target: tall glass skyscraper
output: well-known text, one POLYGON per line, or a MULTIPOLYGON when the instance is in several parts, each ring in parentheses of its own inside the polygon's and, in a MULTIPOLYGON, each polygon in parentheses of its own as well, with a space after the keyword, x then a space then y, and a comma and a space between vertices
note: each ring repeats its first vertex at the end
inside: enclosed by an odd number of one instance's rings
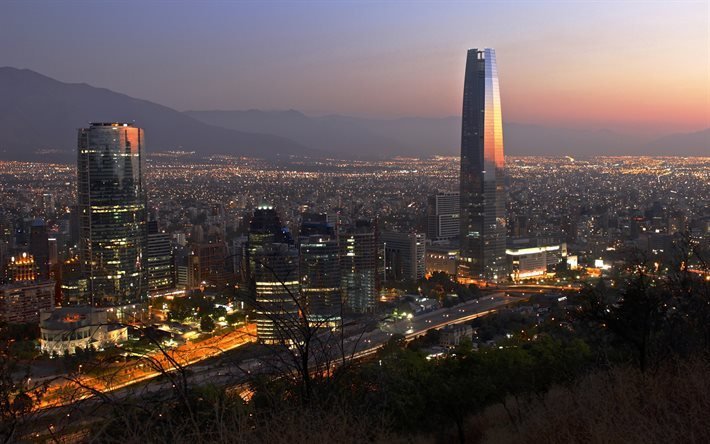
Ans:
POLYGON ((88 294, 85 301, 95 305, 118 306, 137 303, 146 300, 148 292, 146 278, 147 202, 143 179, 143 159, 144 137, 143 130, 126 123, 92 123, 90 127, 78 130, 78 203, 80 234, 80 254, 82 271, 88 280, 88 294))
POLYGON ((250 224, 247 251, 248 274, 255 292, 254 296, 256 312, 257 336, 260 341, 266 343, 292 343, 299 324, 299 264, 298 251, 293 245, 289 235, 284 231, 277 213, 271 206, 261 206, 255 210, 250 224))
POLYGON ((500 281, 507 276, 506 255, 506 196, 504 178, 504 158, 501 108, 495 51, 491 49, 469 49, 467 56, 463 101, 460 181, 460 207, 461 215, 459 277, 500 281))

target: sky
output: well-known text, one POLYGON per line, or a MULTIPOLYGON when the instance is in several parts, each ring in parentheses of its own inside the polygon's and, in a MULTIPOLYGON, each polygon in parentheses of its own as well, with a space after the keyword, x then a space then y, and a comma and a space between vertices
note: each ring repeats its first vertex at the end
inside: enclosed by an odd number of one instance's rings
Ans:
POLYGON ((601 129, 648 135, 693 131, 710 127, 710 1, 474 1, 199 1, 54 1, 4 0, 0 5, 0 65, 31 69, 65 82, 83 82, 181 109, 296 109, 312 114, 340 114, 371 117, 442 116, 460 115, 466 50, 475 46, 496 48, 504 121, 559 127, 601 129))

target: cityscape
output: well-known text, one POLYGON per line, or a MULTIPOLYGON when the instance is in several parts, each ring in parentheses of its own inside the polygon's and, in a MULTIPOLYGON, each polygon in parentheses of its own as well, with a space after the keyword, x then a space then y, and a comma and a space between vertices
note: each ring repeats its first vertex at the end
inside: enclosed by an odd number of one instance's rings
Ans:
POLYGON ((45 143, 38 128, 33 148, 24 148, 10 136, 24 131, 17 122, 0 141, 0 401, 2 442, 511 442, 703 442, 710 437, 710 420, 702 413, 710 395, 710 133, 703 128, 698 139, 665 137, 664 153, 569 149, 565 154, 521 152, 507 113, 503 61, 512 53, 483 47, 457 49, 460 62, 457 127, 419 120, 420 134, 402 117, 397 130, 423 140, 442 131, 457 142, 457 153, 392 151, 370 156, 368 149, 404 143, 382 134, 393 121, 327 115, 316 123, 292 110, 268 116, 273 134, 260 131, 267 118, 253 110, 233 115, 194 111, 185 113, 89 86, 63 83, 27 70, 0 67, 0 90, 13 106, 0 110, 0 126, 24 120, 24 107, 57 108, 64 116, 81 110, 84 126, 48 124, 52 131, 72 135, 72 146, 45 143), (364 152, 344 155, 315 146, 331 131, 360 140, 364 152), (513 154, 506 147, 507 133, 513 133, 513 154), (84 107, 88 97, 102 107, 84 107), (217 146, 232 139, 234 150, 217 146))

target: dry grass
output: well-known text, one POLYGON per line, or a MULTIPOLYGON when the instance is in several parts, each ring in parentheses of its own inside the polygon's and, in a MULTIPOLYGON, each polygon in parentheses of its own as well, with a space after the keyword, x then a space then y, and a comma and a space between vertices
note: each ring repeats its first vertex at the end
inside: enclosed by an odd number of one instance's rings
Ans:
POLYGON ((599 372, 586 377, 570 388, 555 387, 541 399, 525 403, 515 427, 500 408, 491 408, 483 415, 473 419, 470 425, 472 429, 485 429, 483 442, 491 443, 710 443, 710 362, 706 359, 696 359, 688 362, 670 364, 652 373, 642 374, 633 368, 617 368, 607 372, 599 372))

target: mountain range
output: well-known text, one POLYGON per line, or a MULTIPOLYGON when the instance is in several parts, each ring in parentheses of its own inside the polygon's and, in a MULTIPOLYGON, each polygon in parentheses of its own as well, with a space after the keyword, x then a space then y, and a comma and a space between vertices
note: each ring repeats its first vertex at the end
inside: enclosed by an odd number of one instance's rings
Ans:
MULTIPOLYGON (((427 118, 371 119, 338 115, 310 116, 296 110, 278 111, 178 111, 165 106, 85 84, 65 83, 29 70, 6 67, 0 69, 0 159, 35 160, 73 162, 77 128, 84 127, 91 121, 110 121, 133 122, 146 130, 146 142, 149 152, 172 150, 194 151, 198 154, 227 154, 274 158, 281 156, 299 156, 349 158, 381 158, 397 156, 457 155, 459 150, 460 117, 427 118)), ((606 130, 585 130, 548 127, 510 122, 504 122, 506 154, 515 155, 669 155, 710 156, 710 128, 693 133, 673 134, 651 141, 606 130)))

